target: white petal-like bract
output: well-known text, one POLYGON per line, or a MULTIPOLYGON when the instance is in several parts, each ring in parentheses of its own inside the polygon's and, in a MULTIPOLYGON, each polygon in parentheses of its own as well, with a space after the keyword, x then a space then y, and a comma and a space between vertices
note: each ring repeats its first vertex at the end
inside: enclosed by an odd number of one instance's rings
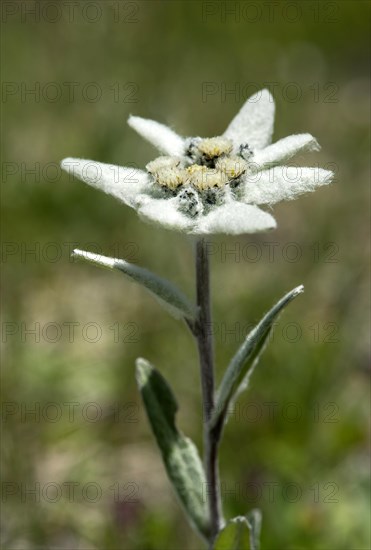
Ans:
POLYGON ((61 167, 70 174, 80 179, 88 184, 109 194, 114 196, 129 206, 135 208, 137 196, 150 188, 149 177, 147 173, 137 168, 128 168, 89 160, 73 158, 66 158, 61 163, 61 167))
POLYGON ((274 229, 276 226, 276 221, 270 214, 263 211, 256 206, 244 204, 239 202, 229 202, 213 210, 205 216, 200 218, 197 227, 191 232, 197 234, 229 234, 234 235, 246 233, 252 233, 274 229))
POLYGON ((276 221, 270 214, 258 208, 258 205, 272 205, 284 200, 291 200, 332 181, 333 172, 316 167, 308 168, 281 165, 297 154, 320 150, 319 143, 308 133, 292 135, 271 144, 274 123, 275 105, 273 97, 267 89, 263 89, 252 96, 245 102, 222 136, 201 139, 196 137, 185 139, 168 127, 153 120, 130 115, 128 123, 133 129, 165 155, 147 164, 145 171, 81 159, 66 158, 60 163, 63 169, 94 187, 114 196, 136 210, 143 220, 169 229, 190 234, 239 234, 265 231, 276 228, 276 221))
POLYGON ((224 136, 230 139, 234 142, 235 146, 247 143, 253 149, 261 149, 267 146, 271 141, 273 131, 275 106, 273 97, 267 89, 263 89, 252 96, 248 99, 234 118, 224 133, 224 136))
POLYGON ((189 232, 195 224, 194 219, 185 215, 178 209, 179 203, 178 198, 162 199, 158 199, 142 196, 138 209, 139 216, 148 222, 160 225, 167 229, 186 232, 189 232))
POLYGON ((130 116, 127 123, 139 134, 153 145, 164 154, 174 156, 183 156, 185 151, 184 139, 168 127, 156 121, 135 116, 130 116))
POLYGON ((260 166, 261 167, 278 164, 285 162, 297 154, 306 152, 319 151, 320 147, 316 139, 308 133, 304 134, 291 135, 272 144, 261 150, 256 151, 251 162, 260 166))
POLYGON ((278 166, 267 170, 265 170, 247 178, 243 184, 243 201, 249 204, 274 204, 284 200, 292 200, 305 193, 311 192, 320 186, 329 184, 332 180, 334 172, 316 167, 308 167, 278 166))

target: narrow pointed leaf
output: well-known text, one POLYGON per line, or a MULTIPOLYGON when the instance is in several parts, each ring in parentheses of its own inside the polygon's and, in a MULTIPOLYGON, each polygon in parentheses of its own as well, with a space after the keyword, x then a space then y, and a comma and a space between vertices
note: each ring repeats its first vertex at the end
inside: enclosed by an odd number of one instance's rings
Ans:
POLYGON ((219 533, 214 543, 213 550, 259 550, 260 546, 260 532, 262 515, 261 517, 261 511, 257 509, 253 509, 250 513, 245 516, 239 516, 230 520, 224 528, 219 533))
POLYGON ((246 516, 248 523, 250 531, 250 542, 251 550, 260 550, 260 538, 262 518, 262 512, 258 509, 253 509, 246 516))
POLYGON ((161 452, 166 471, 176 493, 192 525, 207 539, 209 535, 210 526, 207 500, 205 496, 206 479, 203 468, 197 449, 191 440, 183 435, 177 428, 175 424, 175 416, 178 409, 178 405, 170 387, 162 375, 144 359, 138 359, 136 365, 136 375, 137 381, 151 426, 161 452))
POLYGON ((111 269, 118 269, 130 278, 145 287, 172 316, 179 319, 184 317, 188 319, 193 320, 195 316, 195 307, 181 291, 174 285, 170 282, 145 269, 121 259, 116 259, 76 249, 73 252, 73 256, 78 257, 104 267, 111 269))
POLYGON ((227 412, 228 406, 231 401, 241 390, 246 388, 248 383, 249 378, 259 358, 259 356, 266 342, 274 321, 287 304, 299 294, 303 292, 304 288, 302 285, 294 289, 283 297, 263 318, 259 323, 248 335, 231 361, 226 371, 219 388, 215 406, 214 413, 210 421, 211 428, 220 425, 224 422, 227 412))
POLYGON ((219 533, 214 543, 213 550, 252 550, 250 544, 250 534, 249 525, 246 517, 238 516, 228 522, 226 526, 219 533))

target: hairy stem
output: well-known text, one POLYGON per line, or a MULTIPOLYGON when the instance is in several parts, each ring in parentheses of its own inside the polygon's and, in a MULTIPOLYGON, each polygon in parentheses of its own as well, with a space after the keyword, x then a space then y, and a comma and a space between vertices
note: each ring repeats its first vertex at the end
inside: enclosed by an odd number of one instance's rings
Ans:
POLYGON ((199 239, 196 246, 196 269, 197 303, 199 309, 197 321, 195 327, 195 335, 197 339, 200 361, 202 394, 203 400, 204 435, 204 459, 211 524, 210 546, 221 528, 222 517, 218 467, 218 446, 219 438, 217 432, 209 430, 209 422, 214 406, 214 369, 213 346, 211 317, 209 263, 207 246, 204 240, 199 239))

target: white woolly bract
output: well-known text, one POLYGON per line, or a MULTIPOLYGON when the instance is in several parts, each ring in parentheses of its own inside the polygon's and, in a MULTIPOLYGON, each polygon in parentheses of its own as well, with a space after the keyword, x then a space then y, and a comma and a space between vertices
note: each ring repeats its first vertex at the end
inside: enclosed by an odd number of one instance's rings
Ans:
POLYGON ((150 119, 146 119, 136 116, 130 116, 128 120, 129 126, 163 153, 172 156, 182 156, 184 153, 184 139, 182 138, 172 130, 166 126, 150 119))
POLYGON ((230 124, 224 133, 224 136, 232 140, 236 146, 247 142, 251 148, 261 149, 267 146, 271 141, 273 132, 275 105, 273 97, 267 89, 263 89, 252 96, 247 100, 230 124))
POLYGON ((261 150, 256 151, 253 157, 253 162, 262 167, 269 165, 279 164, 280 163, 285 162, 297 154, 306 152, 319 151, 320 147, 316 139, 309 134, 297 134, 282 139, 272 144, 261 150))
POLYGON ((267 204, 271 205, 279 202, 283 200, 291 200, 296 199, 299 195, 314 191, 317 187, 328 184, 332 181, 333 176, 333 172, 316 167, 308 167, 279 166, 260 172, 252 176, 247 176, 243 184, 243 201, 249 204, 256 204, 260 205, 267 204))
POLYGON ((128 168, 81 159, 66 158, 61 165, 68 173, 81 179, 90 185, 114 196, 136 210, 143 220, 171 230, 200 235, 218 233, 233 234, 252 233, 270 230, 276 227, 276 222, 270 214, 259 209, 256 205, 273 205, 283 200, 292 200, 331 182, 333 177, 332 172, 318 168, 281 166, 294 156, 302 153, 320 150, 315 138, 307 133, 292 135, 271 144, 274 120, 275 104, 270 92, 266 89, 258 92, 248 99, 229 125, 223 135, 212 138, 183 138, 162 123, 132 115, 128 122, 130 126, 167 156, 156 159, 147 165, 147 172, 133 168, 128 168))
POLYGON ((115 197, 131 207, 135 207, 137 195, 149 190, 149 177, 147 173, 137 168, 132 168, 103 163, 90 160, 74 158, 66 158, 61 163, 61 167, 71 175, 77 177, 89 185, 115 197))

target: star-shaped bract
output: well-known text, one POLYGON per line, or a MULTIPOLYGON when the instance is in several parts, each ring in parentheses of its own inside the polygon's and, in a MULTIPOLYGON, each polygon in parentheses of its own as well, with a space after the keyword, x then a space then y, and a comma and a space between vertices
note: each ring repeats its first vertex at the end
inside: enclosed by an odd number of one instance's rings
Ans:
POLYGON ((163 156, 147 165, 147 170, 128 168, 88 160, 68 158, 62 161, 62 167, 85 182, 114 196, 137 211, 141 218, 169 229, 200 235, 219 233, 231 234, 252 233, 269 230, 276 227, 275 218, 259 207, 297 198, 301 194, 314 191, 317 187, 331 183, 333 172, 315 167, 298 167, 281 165, 299 153, 320 150, 315 138, 309 134, 299 134, 290 136, 271 144, 275 112, 274 100, 268 90, 262 90, 249 98, 221 136, 216 138, 183 138, 161 123, 132 115, 128 121, 129 125, 161 152, 163 156))

